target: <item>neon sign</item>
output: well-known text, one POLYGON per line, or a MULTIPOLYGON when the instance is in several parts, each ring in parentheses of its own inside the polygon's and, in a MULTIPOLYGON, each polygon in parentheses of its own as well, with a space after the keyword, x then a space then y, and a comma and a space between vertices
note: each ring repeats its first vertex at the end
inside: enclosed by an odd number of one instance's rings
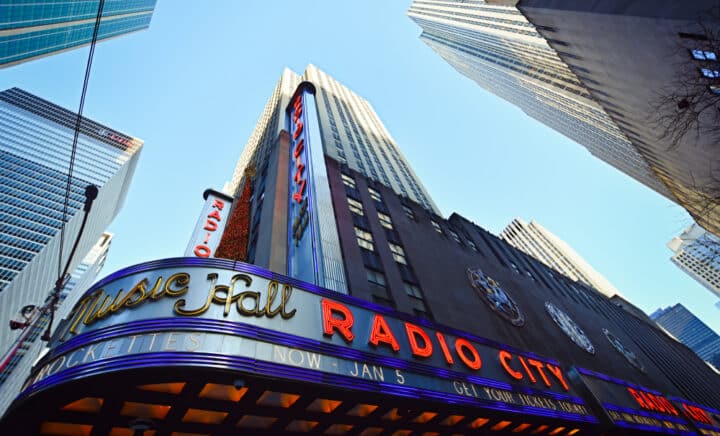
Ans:
POLYGON ((229 210, 232 203, 232 198, 211 189, 204 191, 204 197, 206 201, 185 252, 185 256, 195 256, 203 258, 211 257, 220 242, 225 225, 229 214, 229 210))

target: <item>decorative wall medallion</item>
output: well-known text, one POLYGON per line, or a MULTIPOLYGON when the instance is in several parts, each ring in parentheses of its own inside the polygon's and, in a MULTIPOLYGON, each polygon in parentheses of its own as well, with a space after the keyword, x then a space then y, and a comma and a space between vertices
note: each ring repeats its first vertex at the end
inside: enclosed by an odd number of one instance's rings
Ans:
POLYGON ((511 323, 516 326, 523 326, 525 321, 524 316, 517 305, 511 297, 500 287, 499 283, 483 273, 479 268, 467 268, 467 274, 472 286, 478 293, 481 298, 492 310, 511 323))
POLYGON ((545 301, 545 306, 546 310, 553 320, 574 343, 586 351, 591 354, 595 354, 595 350, 593 344, 580 327, 574 322, 570 316, 549 301, 545 301))
POLYGON ((627 359, 629 363, 641 372, 645 372, 644 368, 642 364, 636 355, 632 351, 625 347, 619 339, 607 330, 608 329, 603 328, 602 330, 605 336, 615 349, 627 359))

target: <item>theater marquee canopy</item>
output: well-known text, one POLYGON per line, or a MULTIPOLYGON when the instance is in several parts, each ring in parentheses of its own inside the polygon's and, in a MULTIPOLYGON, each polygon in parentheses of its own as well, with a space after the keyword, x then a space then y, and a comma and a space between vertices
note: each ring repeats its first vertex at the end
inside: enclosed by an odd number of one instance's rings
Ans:
MULTIPOLYGON (((597 387, 609 380, 585 370, 572 381, 560 362, 465 333, 314 286, 243 263, 218 259, 178 258, 145 263, 116 272, 90 288, 55 332, 49 353, 36 365, 22 392, 1 425, 8 429, 23 429, 24 434, 73 435, 134 435, 132 428, 149 428, 144 434, 212 434, 232 432, 313 432, 323 434, 409 434, 472 433, 478 430, 516 434, 594 434, 604 427, 594 411, 605 409, 616 425, 666 433, 691 433, 693 429, 683 413, 666 415, 665 410, 638 411, 638 417, 652 413, 652 419, 623 422, 622 413, 628 411, 628 386, 597 387), (580 393, 589 387, 612 399, 583 398, 580 393)), ((694 408, 694 417, 708 432, 717 429, 717 418, 711 409, 694 408)), ((673 400, 682 413, 681 399, 673 400)))

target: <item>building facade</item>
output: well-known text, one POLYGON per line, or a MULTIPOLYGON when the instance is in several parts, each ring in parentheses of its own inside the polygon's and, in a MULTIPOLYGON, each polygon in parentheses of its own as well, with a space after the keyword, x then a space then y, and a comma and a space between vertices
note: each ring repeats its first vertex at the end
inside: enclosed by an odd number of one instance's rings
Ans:
POLYGON ((409 10, 407 15, 422 28, 420 39, 455 69, 488 91, 517 106, 527 114, 587 148, 592 154, 668 198, 672 197, 645 160, 608 114, 595 100, 577 74, 570 69, 550 43, 528 19, 510 2, 486 1, 481 0, 457 2, 441 0, 415 0, 409 10))
POLYGON ((704 323, 681 304, 677 304, 671 307, 661 308, 650 314, 650 318, 675 337, 679 341, 694 351, 699 357, 708 362, 714 361, 720 353, 720 336, 711 329, 704 323))
POLYGON ((680 9, 672 0, 654 2, 613 0, 594 4, 560 0, 521 0, 517 6, 580 81, 651 168, 656 177, 666 186, 673 200, 687 210, 700 226, 720 236, 720 205, 718 201, 720 158, 716 148, 720 115, 715 109, 719 100, 720 74, 720 7, 715 0, 697 0, 680 9))
MULTIPOLYGON (((49 314, 36 314, 33 318, 33 322, 11 348, 10 352, 3 357, 2 366, 0 370, 0 416, 4 415, 5 411, 17 395, 31 371, 34 362, 39 358, 41 353, 46 347, 46 343, 40 339, 47 329, 50 318, 49 314)), ((105 232, 96 243, 71 275, 70 279, 61 292, 55 316, 56 321, 66 317, 79 298, 96 280, 105 262, 112 238, 112 233, 105 232)))
MULTIPOLYGON (((45 2, 17 2, 10 0, 1 0, 0 5, 0 68, 3 68, 87 45, 91 43, 99 4, 99 0, 85 1, 70 1, 49 3, 45 2)), ((97 40, 101 41, 145 29, 149 26, 156 0, 109 0, 105 2, 97 40)))
POLYGON ((604 277, 593 268, 565 242, 533 220, 528 223, 517 217, 500 233, 500 237, 515 247, 539 260, 546 265, 560 272, 575 281, 579 281, 598 290, 606 296, 611 297, 620 293, 604 277))
MULTIPOLYGON (((61 230, 72 143, 77 114, 14 87, 0 93, 0 226, 0 325, 6 326, 25 305, 42 305, 51 291, 67 260, 82 222, 85 186, 92 184, 99 188, 99 195, 95 201, 69 271, 73 271, 98 240, 122 206, 136 166, 142 141, 90 120, 83 119, 78 140, 64 235, 61 230), (60 256, 61 236, 64 240, 62 256, 60 256)), ((21 332, 2 327, 0 331, 0 350, 4 352, 21 332)))
MULTIPOLYGON (((208 233, 226 219, 224 236, 246 238, 237 257, 205 257, 205 250, 192 250, 194 256, 145 262, 110 274, 87 290, 54 334, 48 353, 38 362, 0 427, 11 433, 21 428, 26 434, 226 434, 239 431, 251 434, 496 434, 501 435, 698 434, 702 431, 720 432, 720 377, 692 352, 653 325, 623 310, 595 289, 572 280, 459 215, 442 218, 434 210, 327 153, 334 137, 321 134, 318 84, 299 82, 284 104, 265 113, 280 113, 253 136, 263 138, 245 160, 229 216, 218 213, 226 207, 212 201, 202 213, 208 233), (321 282, 339 285, 327 271, 333 258, 340 262, 343 288, 324 287, 321 282)), ((214 236, 198 234, 202 243, 214 236)))
POLYGON ((671 258, 672 262, 714 294, 720 298, 720 238, 706 231, 695 223, 686 229, 679 236, 672 239, 667 245, 674 253, 671 258))

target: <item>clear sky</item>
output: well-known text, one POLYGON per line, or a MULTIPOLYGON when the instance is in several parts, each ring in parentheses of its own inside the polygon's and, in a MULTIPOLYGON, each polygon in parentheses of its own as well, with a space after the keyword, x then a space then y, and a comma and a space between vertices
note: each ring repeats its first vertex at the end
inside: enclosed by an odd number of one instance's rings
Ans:
MULTIPOLYGON (((125 206, 109 230, 116 234, 103 275, 137 262, 182 255, 202 205, 202 192, 209 187, 220 189, 232 174, 236 161, 284 67, 300 73, 312 62, 371 102, 445 216, 457 212, 497 235, 515 216, 535 220, 567 242, 630 300, 648 312, 681 302, 715 330, 720 332, 720 310, 714 307, 716 297, 668 261, 672 252, 664 245, 692 222, 684 210, 589 154, 586 150, 461 76, 419 40, 420 29, 405 15, 411 1, 364 0, 342 1, 223 1, 159 0, 149 30, 98 44, 84 115, 146 141, 125 206)), ((73 110, 77 110, 87 54, 86 48, 0 70, 0 88, 19 87, 73 110)))

